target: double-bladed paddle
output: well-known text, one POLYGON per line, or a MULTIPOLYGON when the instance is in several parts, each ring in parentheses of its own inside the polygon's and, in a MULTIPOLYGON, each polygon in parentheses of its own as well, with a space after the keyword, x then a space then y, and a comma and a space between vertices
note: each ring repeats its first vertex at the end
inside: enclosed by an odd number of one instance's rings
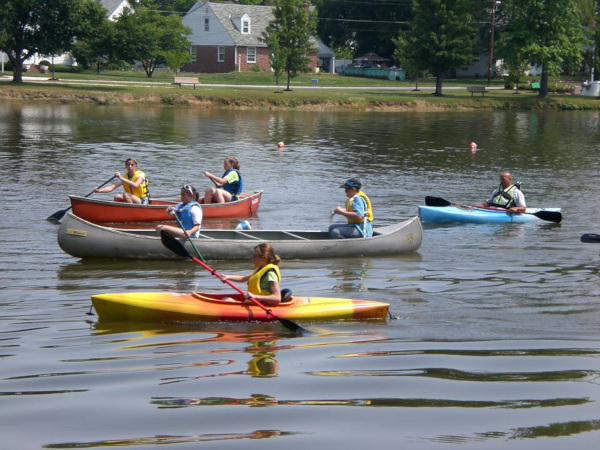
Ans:
POLYGON ((584 234, 580 237, 581 242, 588 243, 600 243, 600 234, 590 233, 586 234, 584 234))
MULTIPOLYGON (((56 222, 61 221, 59 220, 63 218, 63 216, 73 207, 71 206, 63 210, 60 210, 51 215, 46 218, 47 221, 56 222)), ((97 187, 99 188, 103 187, 115 178, 117 177, 115 175, 108 180, 99 186, 97 187)), ((95 192, 93 191, 86 195, 85 196, 86 198, 93 194, 95 192)))
MULTIPOLYGON (((534 213, 526 212, 519 212, 515 214, 528 214, 533 215, 539 218, 539 219, 556 223, 560 223, 562 220, 562 214, 557 211, 546 211, 542 210, 534 213)), ((469 207, 476 207, 478 206, 463 205, 459 203, 452 203, 442 198, 430 196, 426 196, 425 201, 426 206, 441 207, 445 207, 454 205, 458 206, 469 207)), ((482 209, 486 209, 484 206, 482 209)))
MULTIPOLYGON (((199 258, 191 255, 183 245, 174 237, 162 229, 161 234, 161 240, 164 246, 180 256, 189 258, 204 268, 219 279, 221 275, 214 269, 209 266, 199 258)), ((281 318, 276 315, 269 309, 263 305, 257 300, 250 295, 247 299, 262 309, 270 316, 278 321, 285 327, 298 334, 302 334, 308 331, 290 320, 281 318)), ((245 296, 246 292, 228 280, 222 282, 224 282, 241 294, 245 296)), ((197 249, 194 245, 189 236, 185 233, 189 241, 192 245, 199 256, 201 256, 197 249)), ((175 216, 178 220, 179 223, 179 219, 175 216)))

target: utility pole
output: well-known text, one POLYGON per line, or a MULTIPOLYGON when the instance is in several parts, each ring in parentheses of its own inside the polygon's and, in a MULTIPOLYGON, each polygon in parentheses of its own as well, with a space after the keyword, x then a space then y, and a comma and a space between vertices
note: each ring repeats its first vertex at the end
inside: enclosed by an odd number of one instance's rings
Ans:
POLYGON ((493 57, 494 43, 495 21, 495 14, 496 4, 501 2, 497 0, 492 0, 492 16, 491 25, 490 46, 489 57, 488 68, 488 72, 487 76, 488 86, 492 85, 491 84, 492 71, 493 57))

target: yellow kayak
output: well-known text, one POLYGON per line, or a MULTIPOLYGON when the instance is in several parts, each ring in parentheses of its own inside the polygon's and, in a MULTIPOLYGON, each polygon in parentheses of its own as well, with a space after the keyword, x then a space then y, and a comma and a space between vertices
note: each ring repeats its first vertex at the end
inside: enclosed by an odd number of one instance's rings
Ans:
MULTIPOLYGON (((206 293, 133 292, 129 293, 100 294, 91 296, 93 305, 101 320, 162 322, 179 321, 269 321, 274 320, 263 309, 250 302, 245 301, 241 295, 206 293)), ((340 320, 385 319, 390 305, 383 302, 337 298, 293 296, 290 300, 277 306, 267 306, 278 317, 290 320, 340 320)))

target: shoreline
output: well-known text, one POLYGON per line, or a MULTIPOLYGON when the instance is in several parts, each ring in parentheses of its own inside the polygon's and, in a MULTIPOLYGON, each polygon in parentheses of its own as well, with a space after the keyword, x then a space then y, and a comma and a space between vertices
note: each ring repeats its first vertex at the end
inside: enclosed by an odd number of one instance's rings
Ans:
POLYGON ((450 87, 444 91, 444 97, 435 97, 427 86, 418 92, 407 89, 387 90, 373 86, 355 89, 333 88, 303 89, 294 87, 291 91, 278 91, 276 86, 271 87, 207 85, 199 85, 197 89, 180 89, 164 83, 139 83, 135 85, 118 85, 111 83, 73 83, 68 80, 62 82, 49 80, 31 81, 18 85, 3 80, 0 84, 0 102, 40 102, 60 104, 85 104, 101 106, 139 106, 230 109, 238 110, 329 111, 344 111, 403 112, 420 111, 427 112, 490 110, 550 110, 573 111, 600 111, 600 102, 598 98, 566 94, 551 94, 546 100, 529 90, 522 90, 516 97, 514 91, 494 89, 481 96, 472 96, 466 92, 466 88, 450 87))

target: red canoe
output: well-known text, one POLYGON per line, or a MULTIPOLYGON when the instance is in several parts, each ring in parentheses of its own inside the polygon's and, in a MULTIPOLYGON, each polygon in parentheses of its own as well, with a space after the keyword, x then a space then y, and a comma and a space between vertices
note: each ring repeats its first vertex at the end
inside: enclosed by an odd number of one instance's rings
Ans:
MULTIPOLYGON (((125 203, 78 196, 69 196, 74 214, 85 220, 94 223, 114 223, 172 221, 174 217, 166 212, 167 206, 177 204, 176 199, 154 199, 147 205, 125 203)), ((242 193, 239 200, 225 203, 202 205, 203 218, 221 218, 234 217, 239 218, 252 216, 258 211, 263 190, 246 193, 242 193)))

